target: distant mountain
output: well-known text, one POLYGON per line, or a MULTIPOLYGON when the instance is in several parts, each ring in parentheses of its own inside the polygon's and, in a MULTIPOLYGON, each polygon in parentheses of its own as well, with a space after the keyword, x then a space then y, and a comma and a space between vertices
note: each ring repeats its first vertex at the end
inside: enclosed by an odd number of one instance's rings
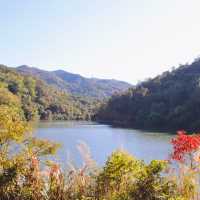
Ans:
POLYGON ((78 74, 75 74, 67 72, 63 70, 49 71, 42 70, 34 67, 30 67, 26 65, 23 65, 16 68, 18 72, 23 73, 21 74, 31 75, 39 78, 46 82, 47 84, 51 85, 68 92, 74 95, 84 96, 97 98, 101 99, 112 96, 114 93, 118 93, 126 91, 127 89, 131 87, 131 84, 125 82, 112 79, 104 79, 90 78, 86 78, 78 74))
POLYGON ((183 65, 178 68, 171 71, 168 71, 152 79, 141 83, 135 87, 122 94, 113 96, 104 106, 102 106, 96 116, 96 119, 102 121, 141 129, 174 130, 180 130, 184 129, 190 131, 200 131, 200 59, 196 59, 192 64, 183 65))

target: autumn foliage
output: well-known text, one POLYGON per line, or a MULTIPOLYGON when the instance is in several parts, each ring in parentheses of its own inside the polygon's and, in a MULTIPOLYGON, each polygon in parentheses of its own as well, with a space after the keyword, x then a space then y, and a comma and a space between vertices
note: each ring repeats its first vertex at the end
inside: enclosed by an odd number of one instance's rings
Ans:
POLYGON ((200 145, 200 135, 197 134, 193 135, 186 135, 188 134, 184 131, 178 131, 177 136, 177 137, 172 139, 171 144, 172 142, 173 148, 172 159, 177 161, 184 162, 187 155, 191 155, 191 154, 196 152, 199 149, 200 145))

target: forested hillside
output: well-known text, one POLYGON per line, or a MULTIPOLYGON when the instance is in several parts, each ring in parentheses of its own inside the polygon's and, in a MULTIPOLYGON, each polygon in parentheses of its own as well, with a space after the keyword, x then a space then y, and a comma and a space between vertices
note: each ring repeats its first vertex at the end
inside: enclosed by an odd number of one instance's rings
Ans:
POLYGON ((120 95, 115 95, 101 107, 96 117, 96 119, 126 126, 130 126, 135 128, 156 129, 160 130, 164 129, 169 130, 176 130, 180 129, 191 130, 200 130, 200 60, 196 59, 192 64, 183 65, 178 68, 171 71, 164 72, 163 74, 147 81, 140 83, 134 88, 129 89, 128 91, 120 95))
POLYGON ((42 70, 34 67, 31 67, 24 65, 17 68, 17 71, 23 74, 30 75, 37 77, 41 79, 47 83, 62 90, 72 94, 86 97, 90 97, 94 98, 101 99, 112 96, 115 92, 116 93, 122 92, 128 89, 131 85, 125 82, 111 79, 111 80, 107 79, 87 78, 81 76, 77 74, 73 74, 65 71, 63 70, 49 71, 42 70))
POLYGON ((93 114, 94 108, 98 103, 97 101, 91 101, 85 98, 73 96, 64 92, 49 86, 43 81, 30 76, 20 74, 14 70, 0 64, 0 105, 13 105, 18 108, 22 110, 23 114, 27 120, 30 120, 38 118, 43 119, 90 119, 91 115, 93 114))

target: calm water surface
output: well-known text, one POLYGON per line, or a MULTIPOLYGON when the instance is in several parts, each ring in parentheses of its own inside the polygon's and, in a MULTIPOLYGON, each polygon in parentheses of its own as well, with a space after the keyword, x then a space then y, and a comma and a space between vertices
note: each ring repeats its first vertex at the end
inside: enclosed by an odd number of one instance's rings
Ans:
POLYGON ((131 129, 115 128, 111 126, 99 124, 91 122, 58 121, 56 122, 39 122, 36 127, 35 131, 38 137, 52 140, 61 143, 62 146, 58 153, 57 159, 62 163, 66 162, 68 155, 69 155, 78 166, 81 162, 81 157, 77 149, 77 144, 80 142, 85 142, 89 147, 91 151, 93 157, 97 162, 99 164, 103 164, 108 156, 115 150, 119 148, 122 148, 128 151, 135 156, 148 162, 153 159, 166 159, 168 156, 171 149, 171 146, 169 142, 172 136, 166 133, 159 133, 137 130, 131 129))

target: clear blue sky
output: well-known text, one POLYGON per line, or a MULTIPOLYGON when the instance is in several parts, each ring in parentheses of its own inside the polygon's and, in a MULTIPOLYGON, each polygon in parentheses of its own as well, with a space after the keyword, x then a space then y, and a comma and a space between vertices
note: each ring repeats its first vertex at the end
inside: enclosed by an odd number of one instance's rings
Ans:
POLYGON ((113 78, 135 83, 139 80, 154 76, 172 67, 192 60, 200 54, 200 28, 199 24, 200 16, 200 0, 0 0, 0 63, 15 67, 24 64, 35 66, 48 70, 61 69, 72 72, 81 74, 88 77, 113 78))

